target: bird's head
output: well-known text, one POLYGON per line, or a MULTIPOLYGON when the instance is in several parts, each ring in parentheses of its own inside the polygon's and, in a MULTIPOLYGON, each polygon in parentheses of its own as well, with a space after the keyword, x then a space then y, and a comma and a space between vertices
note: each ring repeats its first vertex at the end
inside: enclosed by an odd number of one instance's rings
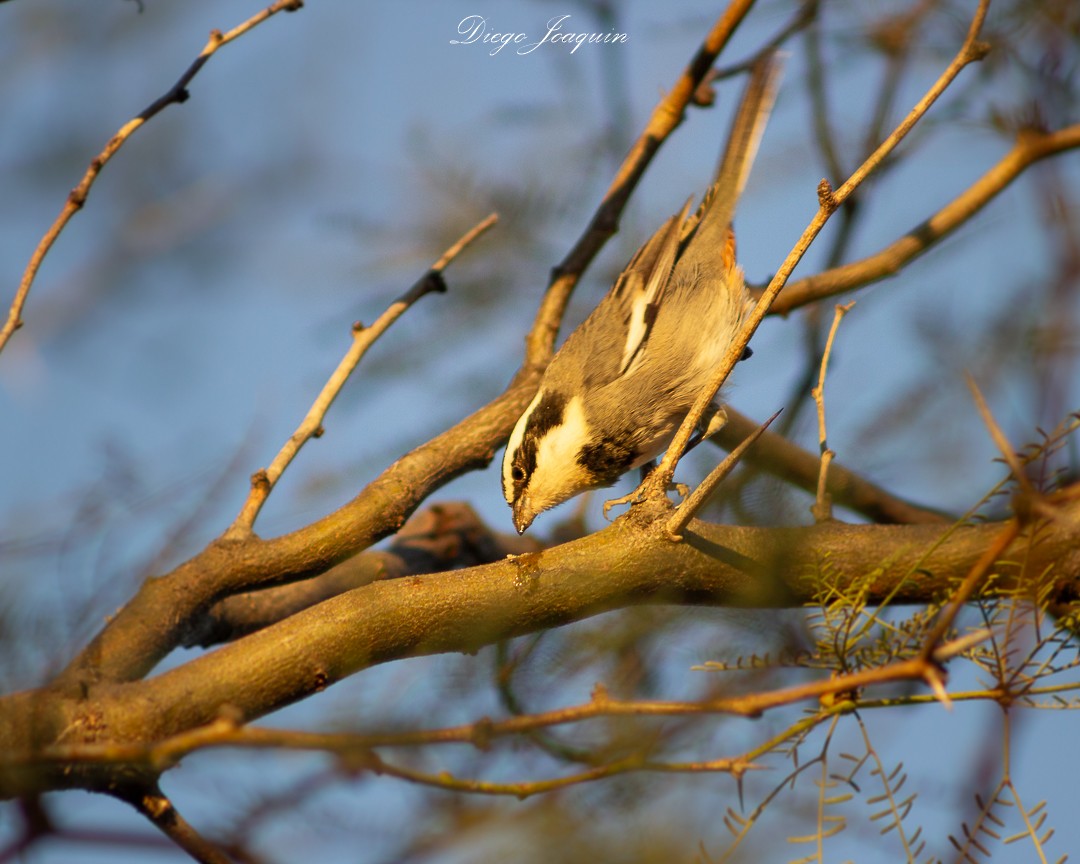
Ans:
POLYGON ((588 462, 593 435, 582 400, 579 396, 566 397, 562 394, 542 388, 519 420, 509 439, 503 462, 503 493, 513 512, 513 522, 519 533, 524 533, 537 515, 585 490, 608 484, 607 478, 599 478, 588 462))

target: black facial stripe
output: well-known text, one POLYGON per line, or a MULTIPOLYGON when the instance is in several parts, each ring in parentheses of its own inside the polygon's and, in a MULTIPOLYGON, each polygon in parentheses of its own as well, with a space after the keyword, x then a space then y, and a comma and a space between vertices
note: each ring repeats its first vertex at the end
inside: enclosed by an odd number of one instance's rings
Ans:
POLYGON ((556 392, 545 393, 529 417, 522 441, 513 457, 512 468, 520 469, 520 477, 513 477, 515 501, 519 496, 537 467, 538 442, 553 428, 562 423, 567 402, 567 398, 556 392))
POLYGON ((543 438, 546 433, 563 422, 566 405, 568 401, 566 397, 556 392, 549 392, 544 395, 530 416, 527 426, 526 433, 535 440, 543 438))
POLYGON ((577 462, 593 476, 597 484, 608 485, 615 483, 622 474, 626 472, 635 460, 637 454, 634 449, 611 438, 604 438, 598 442, 584 446, 577 457, 577 462))
POLYGON ((537 442, 526 433, 526 435, 514 455, 512 463, 512 479, 514 491, 514 501, 518 499, 536 468, 537 458, 537 442))

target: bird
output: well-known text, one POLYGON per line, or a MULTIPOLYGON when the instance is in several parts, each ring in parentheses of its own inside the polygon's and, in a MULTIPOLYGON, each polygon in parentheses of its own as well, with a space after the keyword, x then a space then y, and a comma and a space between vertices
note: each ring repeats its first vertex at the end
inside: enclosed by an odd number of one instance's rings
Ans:
POLYGON ((694 215, 690 215, 691 199, 637 251, 598 305, 564 342, 543 373, 536 395, 518 420, 508 440, 502 467, 503 492, 519 535, 529 528, 537 515, 585 491, 610 486, 631 469, 647 465, 666 449, 691 407, 710 380, 741 327, 750 303, 741 268, 736 264, 732 218, 775 99, 780 66, 776 52, 755 62, 735 116, 715 178, 694 215))

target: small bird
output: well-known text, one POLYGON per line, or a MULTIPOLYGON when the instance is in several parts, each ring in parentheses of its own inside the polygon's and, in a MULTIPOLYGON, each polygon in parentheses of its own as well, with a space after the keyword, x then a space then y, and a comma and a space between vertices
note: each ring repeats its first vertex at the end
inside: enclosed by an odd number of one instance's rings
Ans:
POLYGON ((537 515, 586 490, 613 485, 624 472, 648 464, 667 448, 687 413, 710 380, 742 324, 749 300, 741 268, 736 265, 732 218, 774 101, 780 63, 774 53, 755 65, 734 120, 716 178, 695 215, 689 217, 690 201, 642 246, 592 313, 571 333, 545 370, 536 396, 520 418, 510 436, 503 461, 503 488, 518 533, 525 532, 537 515))

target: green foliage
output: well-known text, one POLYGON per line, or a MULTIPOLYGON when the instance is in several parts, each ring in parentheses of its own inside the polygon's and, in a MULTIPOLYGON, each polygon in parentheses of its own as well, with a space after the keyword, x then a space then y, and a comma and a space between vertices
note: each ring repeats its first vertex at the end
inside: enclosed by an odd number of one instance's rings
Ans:
MULTIPOLYGON (((809 830, 800 830, 787 818, 788 843, 811 850, 790 859, 793 864, 838 860, 832 846, 856 825, 877 830, 882 859, 925 864, 943 860, 920 823, 919 793, 902 761, 893 761, 898 742, 888 738, 878 743, 866 716, 875 709, 898 711, 944 710, 932 696, 887 676, 890 665, 919 656, 942 608, 938 605, 910 608, 868 603, 874 571, 855 587, 844 589, 824 561, 818 576, 822 587, 818 606, 806 616, 813 649, 775 659, 757 655, 703 664, 702 669, 729 673, 800 668, 838 678, 872 670, 882 671, 883 686, 896 690, 888 694, 853 689, 822 697, 818 705, 762 744, 750 754, 759 767, 787 764, 787 774, 746 814, 729 807, 723 821, 732 836, 721 854, 706 861, 733 861, 772 808, 804 806, 797 824, 810 821, 809 830), (862 746, 853 750, 838 750, 835 740, 853 736, 862 746)), ((1049 569, 1006 584, 1000 576, 1018 562, 1003 562, 988 578, 989 599, 982 600, 941 640, 944 647, 973 635, 978 641, 946 660, 951 677, 976 680, 977 688, 947 694, 958 712, 969 702, 997 703, 1002 713, 998 762, 999 776, 989 796, 973 793, 978 813, 947 838, 964 862, 977 864, 1002 848, 1028 843, 1032 860, 1056 861, 1046 847, 1054 835, 1046 801, 1027 805, 1009 767, 1016 713, 1038 708, 1073 709, 1080 707, 1080 644, 1076 637, 1074 612, 1055 618, 1046 607, 1055 582, 1049 569)))

